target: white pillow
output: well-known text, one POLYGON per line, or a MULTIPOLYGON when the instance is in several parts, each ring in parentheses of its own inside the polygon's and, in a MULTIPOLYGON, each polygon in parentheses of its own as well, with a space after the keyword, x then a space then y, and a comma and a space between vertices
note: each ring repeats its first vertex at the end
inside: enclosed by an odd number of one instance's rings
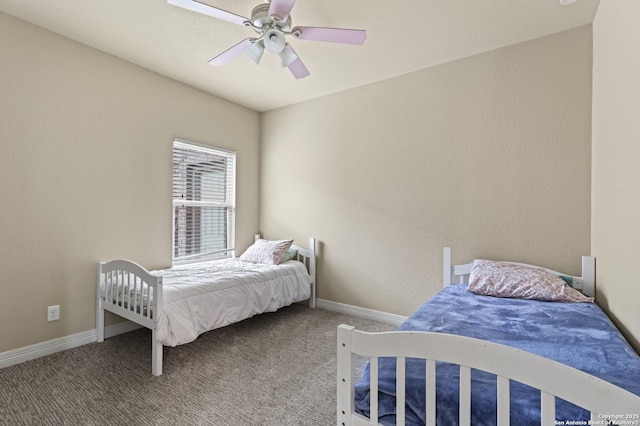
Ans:
POLYGON ((278 265, 281 262, 285 254, 292 244, 294 240, 274 240, 274 241, 259 239, 242 254, 239 258, 239 260, 255 263, 278 265))

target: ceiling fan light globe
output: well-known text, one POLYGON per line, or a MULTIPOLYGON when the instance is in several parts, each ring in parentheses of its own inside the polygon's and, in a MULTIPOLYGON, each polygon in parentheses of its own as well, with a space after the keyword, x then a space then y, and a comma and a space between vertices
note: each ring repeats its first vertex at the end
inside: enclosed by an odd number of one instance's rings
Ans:
POLYGON ((278 53, 282 52, 286 44, 286 41, 283 33, 275 29, 267 31, 264 35, 264 43, 265 47, 269 52, 278 54, 278 53))
POLYGON ((291 49, 283 49, 283 50, 279 55, 281 59, 282 63, 282 67, 287 67, 298 58, 294 51, 291 49))
POLYGON ((251 44, 245 51, 246 54, 258 65, 263 55, 265 49, 261 41, 256 41, 251 44))

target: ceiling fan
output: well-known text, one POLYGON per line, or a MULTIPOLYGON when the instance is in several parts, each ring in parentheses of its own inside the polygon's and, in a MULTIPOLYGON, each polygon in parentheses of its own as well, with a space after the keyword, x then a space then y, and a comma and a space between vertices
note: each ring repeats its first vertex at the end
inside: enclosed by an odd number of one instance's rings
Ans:
POLYGON ((291 27, 291 12, 296 0, 272 0, 268 3, 262 3, 253 8, 251 15, 251 19, 208 5, 196 0, 167 0, 169 4, 241 25, 254 28, 259 37, 247 38, 208 61, 211 64, 220 66, 245 53, 258 65, 265 50, 280 56, 283 67, 287 67, 296 79, 307 77, 310 73, 292 47, 286 40, 286 36, 290 35, 302 40, 310 40, 358 45, 362 45, 366 39, 366 31, 362 30, 303 26, 291 27))

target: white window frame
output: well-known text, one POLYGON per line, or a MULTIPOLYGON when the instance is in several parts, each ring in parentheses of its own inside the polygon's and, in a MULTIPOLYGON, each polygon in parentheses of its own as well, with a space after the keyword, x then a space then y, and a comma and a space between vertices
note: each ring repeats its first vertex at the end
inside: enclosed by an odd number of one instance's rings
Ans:
POLYGON ((236 176, 236 152, 176 138, 173 142, 172 156, 173 162, 172 207, 172 260, 174 265, 235 256, 235 198, 236 176), (216 179, 209 179, 210 184, 203 186, 203 175, 215 174, 221 175, 216 179), (202 190, 207 192, 203 198, 202 190))

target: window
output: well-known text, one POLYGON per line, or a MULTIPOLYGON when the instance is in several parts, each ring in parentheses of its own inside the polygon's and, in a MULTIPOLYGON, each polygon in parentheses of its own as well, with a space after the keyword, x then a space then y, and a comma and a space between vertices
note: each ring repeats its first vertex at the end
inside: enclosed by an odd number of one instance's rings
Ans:
POLYGON ((173 264, 197 260, 230 257, 234 249, 235 187, 235 153, 176 139, 173 146, 173 217, 174 229, 173 264))

